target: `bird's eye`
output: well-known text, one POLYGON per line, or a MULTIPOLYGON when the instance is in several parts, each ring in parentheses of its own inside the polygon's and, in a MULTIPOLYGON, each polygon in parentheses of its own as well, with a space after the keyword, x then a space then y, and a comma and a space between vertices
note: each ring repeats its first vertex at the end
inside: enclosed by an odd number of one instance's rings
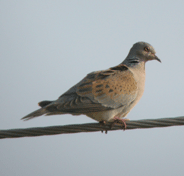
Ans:
POLYGON ((147 47, 144 47, 144 49, 147 53, 148 52, 151 50, 147 47))

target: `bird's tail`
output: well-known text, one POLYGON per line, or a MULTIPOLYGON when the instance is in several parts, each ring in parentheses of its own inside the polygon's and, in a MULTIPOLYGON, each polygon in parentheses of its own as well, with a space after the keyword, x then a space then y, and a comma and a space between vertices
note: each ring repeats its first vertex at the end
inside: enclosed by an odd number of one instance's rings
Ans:
POLYGON ((29 114, 22 118, 21 120, 26 120, 24 121, 29 120, 36 117, 43 115, 47 113, 47 110, 45 108, 41 108, 37 110, 32 112, 32 113, 29 114))
POLYGON ((21 120, 29 120, 36 117, 46 114, 49 112, 45 107, 48 105, 49 105, 54 101, 42 101, 38 103, 38 104, 41 108, 35 111, 34 111, 31 113, 22 118, 21 120))

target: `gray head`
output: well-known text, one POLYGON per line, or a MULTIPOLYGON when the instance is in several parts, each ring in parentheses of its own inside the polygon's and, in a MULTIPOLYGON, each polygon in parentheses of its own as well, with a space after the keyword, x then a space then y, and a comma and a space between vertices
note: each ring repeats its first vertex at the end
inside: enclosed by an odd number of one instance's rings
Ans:
POLYGON ((149 44, 145 42, 138 42, 134 44, 125 60, 122 62, 129 65, 132 64, 136 64, 140 62, 144 62, 144 63, 150 60, 156 60, 160 62, 162 61, 155 55, 156 53, 153 47, 149 44))

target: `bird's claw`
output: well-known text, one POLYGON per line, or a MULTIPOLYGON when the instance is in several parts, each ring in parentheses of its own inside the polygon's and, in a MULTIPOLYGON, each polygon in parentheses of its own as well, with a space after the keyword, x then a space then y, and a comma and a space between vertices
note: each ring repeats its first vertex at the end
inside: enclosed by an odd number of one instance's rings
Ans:
POLYGON ((129 121, 129 119, 120 119, 120 118, 116 116, 113 118, 114 120, 111 124, 111 128, 116 124, 121 124, 121 125, 123 128, 124 131, 127 127, 126 121, 129 121))
MULTIPOLYGON (((100 124, 100 126, 102 126, 106 125, 106 121, 103 120, 99 122, 100 124)), ((105 134, 107 134, 107 132, 109 131, 105 130, 105 134)), ((103 133, 103 130, 100 131, 103 133)))

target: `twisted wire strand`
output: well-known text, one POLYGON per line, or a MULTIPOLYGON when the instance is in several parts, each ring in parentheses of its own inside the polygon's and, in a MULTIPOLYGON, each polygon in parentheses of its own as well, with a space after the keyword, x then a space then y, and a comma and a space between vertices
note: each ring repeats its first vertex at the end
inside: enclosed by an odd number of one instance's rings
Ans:
MULTIPOLYGON (((104 125, 97 123, 89 123, 85 124, 67 125, 62 126, 58 126, 38 127, 22 129, 16 129, 0 130, 0 139, 7 138, 14 138, 27 137, 42 136, 47 135, 66 134, 73 133, 88 132, 107 131, 120 130, 124 129, 124 126, 117 124, 113 125, 112 127, 110 123, 104 125)), ((127 121, 126 123, 127 125, 126 130, 137 129, 151 128, 162 127, 177 126, 184 125, 184 116, 180 116, 182 117, 169 118, 151 119, 150 119, 131 121, 127 121)))

